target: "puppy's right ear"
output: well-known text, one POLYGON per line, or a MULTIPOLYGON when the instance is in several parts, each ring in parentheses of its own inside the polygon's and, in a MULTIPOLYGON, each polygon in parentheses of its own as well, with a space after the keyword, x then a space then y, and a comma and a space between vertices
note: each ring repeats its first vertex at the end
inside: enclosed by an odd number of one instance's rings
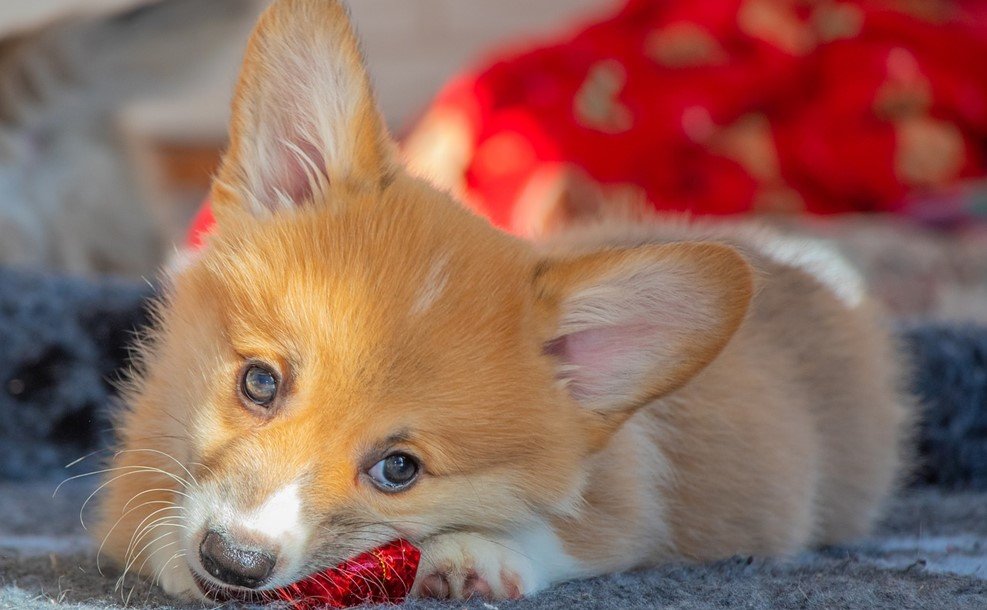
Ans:
POLYGON ((394 172, 394 147, 375 102, 365 65, 345 8, 337 0, 277 0, 262 16, 251 37, 234 98, 229 149, 214 185, 213 200, 219 222, 229 212, 245 209, 256 215, 267 215, 299 205, 322 202, 329 185, 345 184, 362 189, 377 189, 394 172))

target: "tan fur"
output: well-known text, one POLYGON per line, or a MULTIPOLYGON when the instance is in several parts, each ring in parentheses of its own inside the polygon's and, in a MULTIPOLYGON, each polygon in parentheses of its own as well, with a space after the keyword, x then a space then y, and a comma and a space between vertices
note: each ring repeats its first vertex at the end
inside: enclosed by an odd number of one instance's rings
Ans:
POLYGON ((500 233, 425 182, 397 167, 342 8, 326 0, 280 0, 263 18, 251 44, 235 104, 232 146, 213 194, 220 224, 199 258, 173 278, 118 430, 124 451, 112 461, 99 532, 110 558, 157 579, 172 595, 201 596, 192 574, 210 583, 196 554, 205 529, 217 524, 280 557, 269 588, 288 583, 395 537, 410 538, 424 551, 415 592, 420 595, 509 597, 531 593, 558 581, 679 558, 710 559, 737 553, 780 553, 860 535, 872 524, 899 471, 909 403, 897 388, 899 369, 888 337, 870 303, 851 308, 809 272, 766 256, 770 238, 741 229, 674 224, 608 224, 566 232, 540 247, 500 233), (301 518, 281 540, 244 534, 236 515, 252 513, 284 487, 298 485, 301 518), (367 482, 366 470, 387 450, 402 450, 420 457, 424 473, 406 492, 382 493, 367 482), (237 391, 240 370, 257 359, 277 368, 283 393, 269 412, 246 408, 237 391), (605 379, 592 373, 616 362, 622 367, 605 379), (611 356, 595 359, 595 345, 603 345, 611 356), (290 86, 330 97, 298 95, 290 86), (327 56, 311 55, 316 40, 327 56))
POLYGON ((757 294, 745 323, 717 359, 682 389, 640 412, 625 425, 642 429, 660 447, 673 477, 654 503, 665 506, 675 553, 704 560, 736 553, 785 553, 808 545, 838 543, 866 533, 899 475, 911 418, 911 401, 901 390, 904 372, 876 305, 868 301, 852 311, 818 279, 800 269, 778 264, 762 253, 779 238, 751 227, 694 223, 665 219, 629 226, 621 221, 584 227, 556 237, 549 250, 580 251, 615 245, 626 247, 691 239, 733 244, 756 267, 758 279, 757 294))

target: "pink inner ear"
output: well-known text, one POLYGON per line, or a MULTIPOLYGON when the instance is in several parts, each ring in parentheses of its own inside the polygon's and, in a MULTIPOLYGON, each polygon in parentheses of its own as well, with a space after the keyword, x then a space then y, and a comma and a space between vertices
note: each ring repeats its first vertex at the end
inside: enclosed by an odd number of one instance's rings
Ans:
POLYGON ((326 161, 321 151, 312 143, 299 138, 292 143, 298 150, 283 144, 279 146, 277 175, 271 189, 274 195, 278 190, 297 206, 310 201, 314 194, 317 184, 314 180, 324 180, 328 185, 328 178, 326 174, 326 161))
POLYGON ((656 324, 642 321, 626 323, 574 332, 555 339, 546 345, 545 352, 560 359, 558 378, 567 381, 567 388, 576 400, 591 401, 609 396, 620 397, 652 366, 660 366, 655 357, 661 350, 661 326, 656 324))

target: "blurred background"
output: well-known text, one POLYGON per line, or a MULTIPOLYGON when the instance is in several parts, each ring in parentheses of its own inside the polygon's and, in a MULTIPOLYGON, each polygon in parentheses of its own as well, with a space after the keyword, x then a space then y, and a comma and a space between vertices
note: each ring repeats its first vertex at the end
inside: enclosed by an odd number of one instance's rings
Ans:
MULTIPOLYGON (((987 3, 976 0, 498 0, 356 0, 349 2, 388 123, 401 142, 409 165, 506 230, 532 237, 609 214, 639 219, 669 210, 694 215, 753 216, 782 229, 837 240, 897 315, 987 320, 987 164, 987 3)), ((267 0, 8 0, 0 5, 0 264, 86 275, 109 274, 148 278, 185 244, 188 225, 199 209, 225 145, 229 100, 248 32, 267 0)))
MULTIPOLYGON (((247 36, 266 0, 7 0, 0 8, 0 263, 41 264, 70 271, 153 274, 172 244, 181 243, 185 226, 207 192, 211 176, 225 145, 230 99, 247 36)), ((449 78, 503 42, 543 34, 584 15, 604 13, 616 4, 611 0, 509 0, 495 3, 478 0, 360 0, 350 4, 389 125, 397 135, 407 132, 449 78)))

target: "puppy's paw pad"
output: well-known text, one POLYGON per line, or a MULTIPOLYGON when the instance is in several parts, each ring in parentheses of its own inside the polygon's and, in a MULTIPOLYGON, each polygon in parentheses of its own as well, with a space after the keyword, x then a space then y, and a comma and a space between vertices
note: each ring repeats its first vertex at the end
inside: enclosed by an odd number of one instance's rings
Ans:
POLYGON ((530 561, 505 543, 490 541, 478 536, 467 534, 450 534, 437 537, 422 546, 422 560, 412 594, 421 597, 463 600, 473 598, 496 600, 503 599, 518 599, 535 589, 535 573, 530 561))

